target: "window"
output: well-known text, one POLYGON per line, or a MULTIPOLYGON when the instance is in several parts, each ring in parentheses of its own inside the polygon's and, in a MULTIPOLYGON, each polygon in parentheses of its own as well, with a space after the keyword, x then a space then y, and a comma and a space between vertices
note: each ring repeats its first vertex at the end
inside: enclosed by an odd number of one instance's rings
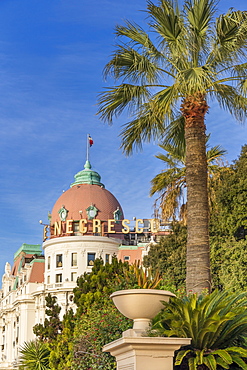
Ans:
POLYGON ((124 261, 129 261, 130 260, 130 256, 124 256, 124 261))
POLYGON ((72 253, 71 256, 71 266, 77 266, 77 253, 72 253))
POLYGON ((56 283, 61 283, 62 281, 62 274, 56 274, 56 283))
POLYGON ((47 284, 50 284, 50 276, 47 276, 47 284))
POLYGON ((77 273, 76 272, 72 272, 71 275, 71 281, 75 282, 77 278, 77 273))
POLYGON ((47 268, 49 271, 50 268, 50 264, 51 258, 52 257, 48 256, 47 263, 47 268))
POLYGON ((87 265, 89 266, 93 266, 94 265, 95 257, 95 253, 88 253, 88 261, 87 265))
POLYGON ((105 263, 109 263, 110 261, 110 254, 106 254, 105 257, 105 263))
POLYGON ((73 223, 73 230, 75 234, 78 234, 79 232, 79 222, 77 221, 73 223))
POLYGON ((57 256, 56 254, 56 267, 62 267, 63 263, 62 265, 62 256, 63 258, 62 254, 58 254, 57 256))

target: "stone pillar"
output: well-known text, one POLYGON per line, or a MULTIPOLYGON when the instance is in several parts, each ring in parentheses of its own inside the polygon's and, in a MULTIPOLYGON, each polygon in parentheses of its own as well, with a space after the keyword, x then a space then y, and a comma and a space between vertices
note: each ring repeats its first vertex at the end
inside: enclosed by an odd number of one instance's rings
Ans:
POLYGON ((117 370, 148 370, 152 369, 159 370, 173 370, 173 363, 174 351, 178 349, 182 346, 189 345, 192 339, 188 338, 146 337, 141 336, 143 332, 131 329, 124 332, 121 338, 108 344, 103 347, 103 352, 110 352, 112 356, 116 357, 117 365, 117 370))

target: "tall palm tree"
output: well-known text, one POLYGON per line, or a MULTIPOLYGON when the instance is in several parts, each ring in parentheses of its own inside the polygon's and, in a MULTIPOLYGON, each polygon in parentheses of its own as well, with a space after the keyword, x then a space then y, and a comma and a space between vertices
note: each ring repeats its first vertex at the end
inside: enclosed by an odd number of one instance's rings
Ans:
MULTIPOLYGON (((158 146, 164 150, 167 154, 160 153, 155 157, 162 161, 166 169, 154 177, 151 181, 151 186, 150 195, 152 196, 157 193, 160 194, 158 199, 155 202, 155 209, 160 208, 161 212, 161 216, 164 221, 178 217, 185 225, 187 221, 186 189, 186 178, 185 155, 185 150, 181 149, 179 150, 172 145, 168 144, 160 145, 158 146)), ((209 206, 212 202, 214 197, 214 187, 211 185, 224 168, 217 164, 217 160, 220 160, 226 151, 219 146, 215 146, 208 150, 207 150, 208 182, 209 206)))
POLYGON ((209 255, 209 235, 208 231, 209 217, 208 203, 205 116, 209 108, 208 101, 214 98, 223 109, 228 110, 238 121, 243 121, 247 114, 247 65, 246 56, 247 34, 247 11, 231 10, 215 18, 217 0, 185 0, 181 10, 175 0, 159 0, 158 6, 147 0, 147 11, 149 18, 150 35, 138 25, 127 21, 125 25, 117 25, 116 36, 121 38, 111 59, 105 68, 106 75, 111 74, 121 84, 108 88, 99 98, 99 113, 102 119, 110 122, 127 108, 132 120, 125 124, 121 133, 123 150, 129 155, 135 147, 141 149, 143 142, 155 139, 163 139, 166 133, 165 127, 175 121, 184 120, 186 152, 187 212, 188 216, 187 263, 187 273, 186 282, 188 291, 199 292, 204 288, 211 289, 211 281, 209 255), (151 36, 157 37, 152 42, 151 36))

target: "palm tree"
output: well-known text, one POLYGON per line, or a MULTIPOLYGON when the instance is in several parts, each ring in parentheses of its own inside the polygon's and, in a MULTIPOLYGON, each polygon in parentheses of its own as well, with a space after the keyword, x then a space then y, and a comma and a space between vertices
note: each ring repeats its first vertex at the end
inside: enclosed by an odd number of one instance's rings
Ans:
POLYGON ((105 68, 105 75, 111 74, 121 84, 108 88, 100 97, 98 114, 109 123, 127 108, 132 120, 125 124, 121 133, 123 150, 129 155, 135 147, 141 149, 143 142, 153 140, 162 140, 166 133, 165 129, 171 122, 184 120, 186 151, 187 215, 188 234, 187 245, 187 273, 186 282, 188 291, 199 292, 204 288, 211 289, 211 280, 209 254, 209 211, 208 206, 205 116, 209 108, 208 101, 214 99, 238 120, 243 121, 247 113, 247 68, 246 55, 247 33, 247 11, 231 10, 215 19, 217 0, 185 0, 181 11, 175 0, 159 0, 158 6, 147 0, 147 12, 150 20, 149 26, 153 36, 157 36, 153 42, 146 31, 134 23, 128 22, 116 27, 116 36, 121 38, 111 59, 105 68))
MULTIPOLYGON (((160 208, 162 213, 161 216, 164 221, 178 217, 185 225, 187 221, 187 207, 185 199, 186 197, 186 179, 185 156, 185 150, 179 149, 169 144, 164 145, 159 145, 160 148, 167 152, 167 154, 160 153, 155 157, 162 161, 167 168, 157 175, 151 180, 152 187, 151 185, 150 195, 152 196, 157 193, 160 193, 159 197, 155 202, 155 209, 160 208), (181 203, 181 198, 184 201, 181 203)), ((208 180, 209 206, 212 202, 214 197, 214 187, 210 186, 219 175, 219 174, 224 167, 222 167, 216 162, 227 152, 219 146, 215 146, 208 150, 207 151, 208 180)))

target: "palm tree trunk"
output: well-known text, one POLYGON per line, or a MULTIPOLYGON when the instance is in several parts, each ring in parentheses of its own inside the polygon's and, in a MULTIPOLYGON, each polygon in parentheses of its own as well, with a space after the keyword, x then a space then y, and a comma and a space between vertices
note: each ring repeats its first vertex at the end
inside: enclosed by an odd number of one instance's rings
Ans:
POLYGON ((207 177, 206 140, 204 119, 208 106, 203 95, 197 93, 197 95, 186 98, 181 106, 182 113, 185 118, 186 165, 187 202, 187 226, 188 230, 187 245, 186 276, 186 286, 187 292, 199 293, 204 289, 211 290, 210 258, 209 251, 209 211, 208 200, 207 177))

